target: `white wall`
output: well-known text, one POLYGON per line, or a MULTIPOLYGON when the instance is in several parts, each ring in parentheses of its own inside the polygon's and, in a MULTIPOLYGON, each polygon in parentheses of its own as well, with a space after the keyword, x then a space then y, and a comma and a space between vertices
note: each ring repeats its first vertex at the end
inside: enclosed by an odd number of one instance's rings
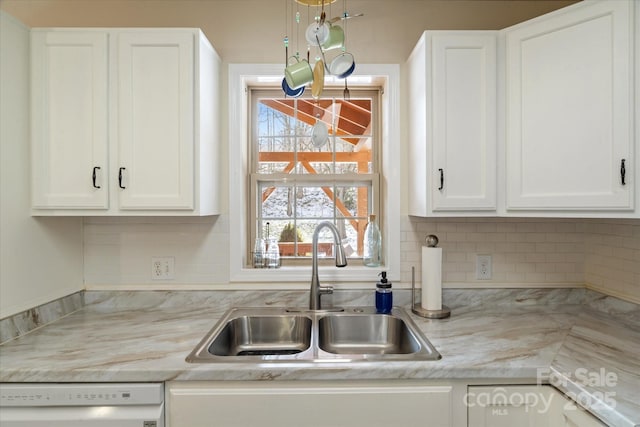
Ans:
POLYGON ((82 289, 82 220, 77 218, 34 218, 30 216, 29 85, 29 29, 12 17, 0 10, 0 319, 82 289))

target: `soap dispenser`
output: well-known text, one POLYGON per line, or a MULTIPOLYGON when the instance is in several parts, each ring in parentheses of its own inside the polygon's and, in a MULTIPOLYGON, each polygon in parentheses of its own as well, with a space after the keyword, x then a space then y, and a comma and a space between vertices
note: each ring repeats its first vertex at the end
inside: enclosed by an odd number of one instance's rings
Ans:
POLYGON ((392 287, 392 283, 387 280, 387 275, 386 271, 382 271, 378 276, 382 276, 381 280, 376 283, 376 293, 375 297, 376 305, 376 309, 377 313, 383 314, 387 314, 391 313, 393 302, 392 287))

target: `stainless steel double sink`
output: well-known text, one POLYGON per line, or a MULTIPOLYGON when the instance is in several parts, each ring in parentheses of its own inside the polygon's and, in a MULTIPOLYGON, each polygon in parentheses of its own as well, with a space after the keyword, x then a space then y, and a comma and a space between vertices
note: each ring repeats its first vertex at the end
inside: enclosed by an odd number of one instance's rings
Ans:
POLYGON ((439 360, 441 356, 418 328, 404 309, 395 306, 390 314, 377 314, 372 307, 352 307, 341 309, 319 310, 276 308, 231 308, 201 341, 186 359, 190 363, 229 363, 329 362, 360 361, 412 361, 439 360))

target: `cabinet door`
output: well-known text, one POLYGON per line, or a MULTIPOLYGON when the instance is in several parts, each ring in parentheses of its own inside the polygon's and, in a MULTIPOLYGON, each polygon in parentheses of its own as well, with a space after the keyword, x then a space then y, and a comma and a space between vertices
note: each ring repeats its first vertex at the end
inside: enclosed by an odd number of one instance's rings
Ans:
POLYGON ((552 400, 550 387, 541 386, 506 386, 502 387, 486 386, 469 386, 467 398, 468 412, 468 427, 540 427, 549 425, 549 404, 552 400))
POLYGON ((496 78, 496 35, 468 32, 468 34, 435 34, 431 36, 432 44, 432 80, 430 84, 431 94, 432 135, 431 190, 433 211, 464 210, 496 210, 496 78))
POLYGON ((125 32, 118 34, 118 165, 113 178, 118 188, 120 209, 194 209, 194 34, 190 32, 164 31, 125 32))
POLYGON ((606 425, 600 422, 597 418, 581 408, 578 404, 564 396, 562 393, 552 389, 551 392, 552 399, 550 406, 550 414, 549 427, 603 427, 606 425))
POLYGON ((497 31, 426 31, 418 42, 407 63, 407 72, 411 93, 408 112, 409 132, 409 214, 419 216, 446 215, 456 212, 480 212, 485 214, 496 211, 496 150, 497 140, 496 69, 497 31))
POLYGON ((633 206, 632 185, 633 181, 632 96, 632 67, 631 56, 632 1, 622 0, 582 4, 523 23, 506 31, 506 91, 507 209, 554 210, 631 210, 633 206))
POLYGON ((345 427, 358 426, 448 427, 452 425, 452 395, 450 386, 353 386, 330 383, 311 385, 290 382, 285 384, 243 383, 181 383, 169 385, 166 419, 168 427, 188 426, 193 427, 238 426, 293 427, 304 426, 308 427, 319 426, 345 427))
POLYGON ((108 35, 100 32, 62 31, 33 31, 32 36, 32 182, 33 208, 100 209, 108 208, 107 152, 108 88, 108 35))

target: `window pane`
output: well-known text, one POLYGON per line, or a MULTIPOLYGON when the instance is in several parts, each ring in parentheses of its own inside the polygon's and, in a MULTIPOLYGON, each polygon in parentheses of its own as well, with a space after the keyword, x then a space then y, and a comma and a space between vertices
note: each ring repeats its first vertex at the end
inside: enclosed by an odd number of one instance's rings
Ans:
MULTIPOLYGON (((326 96, 323 100, 282 98, 281 92, 270 92, 266 90, 255 90, 254 107, 252 158, 252 172, 259 174, 254 181, 257 190, 255 234, 266 239, 268 222, 269 234, 281 240, 280 251, 284 258, 300 258, 312 256, 312 236, 316 226, 323 221, 331 221, 337 225, 348 257, 362 257, 363 240, 368 214, 379 209, 373 206, 377 170, 374 160, 375 141, 374 110, 376 91, 353 90, 351 100, 342 100, 342 91, 335 91, 336 97, 326 96), (326 138, 317 138, 318 130, 326 132, 326 138), (364 173, 366 177, 354 178, 364 173)), ((335 252, 332 235, 326 229, 320 237, 319 253, 331 258, 335 252)), ((325 90, 324 95, 330 95, 332 90, 325 90)))
POLYGON ((287 186, 276 186, 264 184, 260 186, 261 191, 260 191, 258 196, 261 201, 259 217, 267 219, 284 218, 293 218, 293 187, 287 186))
POLYGON ((294 107, 294 100, 276 99, 261 99, 258 105, 257 128, 257 137, 270 136, 293 135, 295 134, 296 121, 293 115, 294 107))
POLYGON ((264 137, 258 139, 258 149, 261 153, 261 161, 258 163, 256 172, 266 174, 287 172, 293 164, 294 157, 289 147, 293 145, 294 138, 280 137, 264 137))
POLYGON ((337 186, 335 191, 336 193, 336 202, 338 209, 343 216, 348 217, 360 217, 367 218, 370 209, 371 193, 371 185, 362 183, 362 184, 337 186))
POLYGON ((372 116, 370 99, 359 99, 348 101, 334 98, 316 101, 304 99, 280 99, 262 98, 258 100, 257 137, 257 162, 254 170, 259 173, 270 173, 323 174, 372 173, 372 135, 371 124, 372 116), (326 129, 327 138, 313 138, 315 125, 319 122, 317 129, 326 129))
POLYGON ((333 219, 334 213, 334 193, 332 187, 322 187, 298 186, 296 189, 296 215, 300 218, 316 218, 333 219))
POLYGON ((364 217, 356 220, 344 218, 338 220, 337 223, 338 229, 341 230, 341 234, 344 235, 342 243, 347 257, 353 258, 362 257, 363 253, 363 241, 361 236, 363 236, 367 221, 364 217))
POLYGON ((300 164, 300 173, 305 174, 331 174, 335 173, 335 168, 333 148, 333 138, 329 137, 321 148, 315 148, 310 138, 301 138, 307 145, 305 148, 301 143, 301 152, 298 153, 297 159, 300 164))

